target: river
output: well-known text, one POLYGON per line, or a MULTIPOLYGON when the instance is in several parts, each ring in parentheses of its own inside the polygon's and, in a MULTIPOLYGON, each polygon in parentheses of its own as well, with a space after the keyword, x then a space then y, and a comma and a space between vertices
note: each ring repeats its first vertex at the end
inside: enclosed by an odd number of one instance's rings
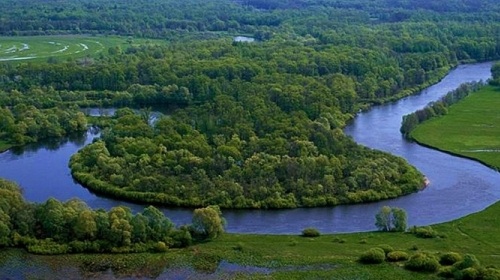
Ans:
MULTIPOLYGON (((425 189, 417 193, 395 199, 373 203, 322 208, 277 210, 224 210, 223 213, 228 223, 227 231, 235 233, 299 234, 305 227, 315 227, 323 233, 369 231, 375 229, 374 217, 379 208, 385 205, 401 207, 408 211, 408 225, 425 225, 449 221, 483 209, 500 199, 500 174, 476 162, 456 157, 417 145, 404 139, 399 132, 402 116, 421 108, 465 82, 483 80, 490 77, 491 62, 459 66, 450 72, 441 82, 424 90, 420 94, 403 99, 397 102, 375 107, 368 111, 360 113, 349 126, 345 127, 345 133, 351 136, 360 144, 404 157, 426 175, 432 183, 425 189)), ((43 145, 32 145, 0 154, 0 176, 18 182, 24 190, 24 196, 28 201, 42 202, 51 197, 64 201, 77 196, 92 207, 109 209, 117 205, 125 205, 139 212, 144 206, 120 201, 95 195, 77 183, 72 179, 68 165, 69 157, 91 141, 97 135, 90 130, 84 137, 43 145)), ((190 223, 192 209, 161 208, 177 225, 190 223)))

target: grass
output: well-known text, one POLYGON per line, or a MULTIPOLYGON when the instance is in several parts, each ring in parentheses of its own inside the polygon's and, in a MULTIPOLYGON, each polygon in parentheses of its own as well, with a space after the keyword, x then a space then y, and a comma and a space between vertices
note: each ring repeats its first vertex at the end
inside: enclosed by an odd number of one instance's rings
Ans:
POLYGON ((46 61, 50 58, 55 58, 61 60, 68 58, 94 57, 104 52, 106 53, 110 47, 119 47, 124 50, 131 45, 148 44, 152 43, 157 44, 165 44, 167 41, 157 40, 139 39, 124 37, 113 36, 109 37, 103 36, 91 36, 66 35, 62 36, 40 36, 18 37, 0 37, 0 62, 5 61, 15 62, 26 61, 46 61))
POLYGON ((500 267, 500 203, 496 203, 485 210, 454 221, 431 226, 440 234, 438 238, 424 239, 408 233, 375 232, 328 235, 312 238, 288 235, 266 235, 226 234, 213 241, 192 246, 186 249, 173 249, 164 254, 86 255, 36 256, 17 252, 22 260, 27 258, 33 263, 45 263, 45 266, 56 267, 61 264, 72 267, 78 267, 79 272, 91 277, 98 277, 100 272, 111 269, 115 275, 157 278, 166 269, 173 271, 186 269, 191 273, 197 273, 193 279, 212 273, 222 273, 217 269, 219 261, 223 260, 246 267, 268 267, 268 273, 240 272, 229 276, 219 275, 225 279, 407 279, 441 279, 435 274, 412 272, 402 268, 403 263, 386 263, 375 265, 362 265, 357 262, 358 257, 366 250, 384 244, 391 246, 396 250, 404 251, 411 255, 417 252, 426 252, 437 255, 449 252, 456 252, 462 254, 473 254, 479 259, 482 265, 500 267))
POLYGON ((474 159, 494 168, 500 169, 500 110, 500 87, 487 86, 450 107, 448 114, 442 117, 432 119, 421 124, 411 133, 411 137, 420 143, 445 151, 462 156, 474 159))

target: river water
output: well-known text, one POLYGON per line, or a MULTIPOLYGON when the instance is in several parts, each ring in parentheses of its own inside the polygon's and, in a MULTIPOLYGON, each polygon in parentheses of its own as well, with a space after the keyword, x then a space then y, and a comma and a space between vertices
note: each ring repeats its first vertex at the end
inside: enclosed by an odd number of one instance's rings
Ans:
MULTIPOLYGON (((297 234, 307 227, 315 227, 323 233, 369 231, 375 229, 374 217, 379 208, 385 205, 401 207, 407 211, 409 225, 425 225, 448 221, 481 210, 500 199, 500 174, 474 161, 455 157, 405 141, 399 131, 402 116, 421 108, 465 82, 483 80, 490 78, 491 62, 460 66, 453 70, 439 83, 424 90, 420 94, 406 98, 394 103, 375 107, 369 111, 360 113, 349 126, 345 127, 345 133, 351 136, 360 144, 404 157, 428 177, 431 183, 425 190, 407 196, 375 203, 322 208, 278 210, 224 210, 223 213, 228 223, 227 232, 238 233, 297 234)), ((51 197, 64 201, 77 196, 92 207, 109 209, 114 206, 125 205, 138 212, 145 206, 115 200, 95 195, 77 183, 72 179, 68 165, 69 157, 91 141, 97 135, 89 131, 86 135, 80 138, 42 145, 32 145, 0 154, 0 176, 18 182, 24 190, 24 196, 28 201, 42 202, 51 197)), ((190 224, 192 209, 183 209, 161 208, 176 225, 190 224)))

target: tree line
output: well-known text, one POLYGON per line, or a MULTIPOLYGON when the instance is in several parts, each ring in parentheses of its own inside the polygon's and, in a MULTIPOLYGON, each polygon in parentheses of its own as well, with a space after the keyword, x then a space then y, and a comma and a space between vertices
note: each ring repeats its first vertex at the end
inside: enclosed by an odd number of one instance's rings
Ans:
POLYGON ((186 247, 197 241, 214 239, 224 232, 225 221, 218 207, 212 206, 194 210, 192 225, 181 226, 177 228, 163 213, 153 206, 146 207, 143 211, 133 214, 129 208, 122 206, 114 207, 108 211, 101 209, 95 210, 91 209, 82 201, 75 199, 63 202, 50 198, 43 203, 36 204, 27 202, 23 199, 21 189, 14 183, 0 178, 0 247, 20 247, 37 254, 89 253, 96 253, 111 252, 115 253, 136 252, 163 252, 171 248, 186 247))
POLYGON ((439 99, 438 101, 432 102, 423 108, 407 115, 403 116, 400 131, 405 137, 410 137, 411 131, 417 127, 421 123, 427 120, 431 119, 435 117, 446 115, 448 111, 448 107, 454 104, 473 93, 477 91, 486 84, 480 81, 481 82, 471 82, 462 84, 456 89, 449 92, 444 96, 439 99))

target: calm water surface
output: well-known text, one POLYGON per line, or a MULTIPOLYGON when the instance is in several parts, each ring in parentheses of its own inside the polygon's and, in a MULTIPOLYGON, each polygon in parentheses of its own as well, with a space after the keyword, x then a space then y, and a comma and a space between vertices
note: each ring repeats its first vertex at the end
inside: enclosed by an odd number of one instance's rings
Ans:
MULTIPOLYGON (((465 82, 472 81, 485 80, 490 77, 491 62, 461 66, 453 70, 439 83, 425 90, 419 95, 406 98, 395 103, 376 107, 367 112, 360 113, 344 131, 361 144, 402 156, 424 173, 431 181, 429 187, 420 192, 396 199, 368 204, 309 209, 275 210, 224 210, 224 215, 228 222, 227 232, 252 233, 296 234, 306 227, 316 227, 323 233, 366 231, 374 230, 374 216, 380 207, 386 205, 402 207, 408 212, 410 225, 424 225, 448 221, 481 210, 500 199, 500 174, 474 161, 459 158, 435 151, 404 140, 399 131, 402 116, 421 108, 465 82)), ((77 196, 92 207, 109 209, 114 206, 125 205, 139 212, 145 205, 127 203, 95 195, 72 180, 68 166, 69 157, 97 136, 90 131, 83 137, 41 146, 34 145, 0 154, 0 176, 18 182, 24 190, 24 194, 27 200, 40 203, 51 197, 64 201, 77 196)), ((179 209, 161 208, 177 225, 190 223, 192 209, 179 209)))

